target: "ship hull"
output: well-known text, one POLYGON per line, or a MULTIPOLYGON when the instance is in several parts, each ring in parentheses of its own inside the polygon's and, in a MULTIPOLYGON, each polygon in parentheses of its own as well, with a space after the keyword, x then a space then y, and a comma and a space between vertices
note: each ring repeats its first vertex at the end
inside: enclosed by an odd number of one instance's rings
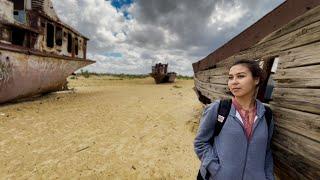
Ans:
POLYGON ((156 83, 156 84, 165 83, 173 83, 175 81, 176 75, 175 73, 162 74, 158 74, 152 73, 150 75, 153 77, 156 83))
POLYGON ((66 78, 71 74, 80 68, 88 65, 94 63, 94 61, 88 60, 57 57, 23 53, 1 49, 0 50, 0 103, 8 102, 14 100, 18 99, 55 91, 61 90, 66 83, 66 78))
POLYGON ((176 73, 169 73, 167 74, 168 80, 169 83, 173 83, 175 81, 176 77, 176 73))

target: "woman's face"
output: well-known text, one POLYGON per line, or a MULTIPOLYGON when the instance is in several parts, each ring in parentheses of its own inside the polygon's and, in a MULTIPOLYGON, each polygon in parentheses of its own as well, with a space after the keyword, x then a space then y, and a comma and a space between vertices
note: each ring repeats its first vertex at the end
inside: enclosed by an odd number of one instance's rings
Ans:
POLYGON ((250 71, 245 65, 239 64, 231 67, 229 71, 229 75, 228 86, 233 95, 236 97, 253 96, 255 91, 256 86, 259 82, 259 79, 254 79, 251 72, 250 71))

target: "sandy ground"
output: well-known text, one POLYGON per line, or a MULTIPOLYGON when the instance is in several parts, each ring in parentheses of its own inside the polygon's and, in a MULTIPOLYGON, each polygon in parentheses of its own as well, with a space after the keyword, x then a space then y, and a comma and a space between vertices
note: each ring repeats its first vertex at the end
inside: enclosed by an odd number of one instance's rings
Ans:
POLYGON ((178 80, 173 84, 167 84, 155 85, 152 78, 138 79, 121 79, 107 76, 101 77, 94 77, 88 78, 69 79, 69 87, 74 87, 74 91, 54 93, 30 100, 17 103, 11 103, 0 106, 0 179, 195 179, 199 165, 199 161, 193 151, 193 143, 199 115, 202 107, 193 90, 193 80, 178 80))

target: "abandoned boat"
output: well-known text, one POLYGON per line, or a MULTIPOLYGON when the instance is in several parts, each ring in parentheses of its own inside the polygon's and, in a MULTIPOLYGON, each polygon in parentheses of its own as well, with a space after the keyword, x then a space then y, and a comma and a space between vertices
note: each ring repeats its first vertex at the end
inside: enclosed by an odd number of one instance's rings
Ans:
POLYGON ((84 36, 69 26, 60 21, 54 10, 50 0, 0 0, 0 103, 2 103, 18 99, 55 91, 62 90, 66 84, 66 78, 71 74, 80 68, 88 65, 94 63, 94 61, 86 59, 86 49, 88 38, 84 36))
POLYGON ((259 61, 261 66, 267 73, 267 81, 259 86, 257 98, 272 108, 275 121, 275 128, 271 145, 272 147, 276 174, 280 180, 296 179, 307 180, 319 179, 320 175, 320 62, 320 0, 286 0, 279 6, 225 44, 204 58, 193 64, 195 89, 199 99, 202 103, 207 104, 217 99, 226 98, 230 97, 227 86, 228 76, 228 67, 238 59, 245 59, 259 61))
POLYGON ((149 74, 155 79, 156 84, 169 82, 170 83, 174 82, 176 77, 176 73, 174 72, 167 72, 168 64, 163 64, 159 63, 154 66, 152 66, 152 73, 149 74))

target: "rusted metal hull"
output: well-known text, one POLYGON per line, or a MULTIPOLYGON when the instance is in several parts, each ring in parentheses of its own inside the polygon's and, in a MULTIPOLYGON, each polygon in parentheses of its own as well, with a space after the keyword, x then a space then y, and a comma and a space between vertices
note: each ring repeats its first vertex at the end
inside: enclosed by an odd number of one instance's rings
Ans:
POLYGON ((72 73, 78 69, 87 65, 94 63, 94 61, 88 60, 84 60, 65 58, 67 59, 50 56, 42 56, 34 54, 29 54, 6 50, 4 49, 0 49, 0 103, 2 103, 18 99, 32 96, 44 93, 60 90, 62 89, 66 82, 66 78, 72 73))
POLYGON ((176 77, 176 73, 159 74, 158 74, 153 73, 149 74, 155 79, 156 84, 165 83, 167 82, 172 83, 174 82, 176 77))
POLYGON ((176 77, 176 73, 168 73, 167 75, 168 79, 168 82, 173 83, 175 81, 176 77))

